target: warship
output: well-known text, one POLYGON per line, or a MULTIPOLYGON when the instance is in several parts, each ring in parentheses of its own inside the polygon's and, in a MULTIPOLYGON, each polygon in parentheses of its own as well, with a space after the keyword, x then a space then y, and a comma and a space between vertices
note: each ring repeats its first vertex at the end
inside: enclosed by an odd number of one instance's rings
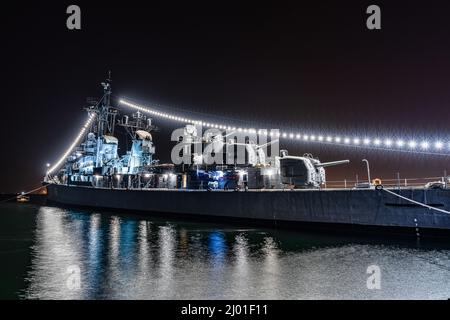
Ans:
MULTIPOLYGON (((174 118, 183 124, 174 140, 180 148, 174 152, 179 160, 171 163, 161 163, 155 156, 155 148, 152 134, 156 129, 151 114, 172 117, 156 111, 149 112, 122 99, 113 105, 114 96, 111 91, 111 79, 102 82, 103 96, 85 108, 89 117, 76 140, 57 163, 50 167, 44 179, 49 201, 66 205, 140 212, 149 214, 265 224, 278 227, 309 228, 371 232, 383 231, 404 233, 416 236, 431 235, 450 236, 450 190, 447 186, 448 178, 443 178, 442 183, 414 186, 385 186, 378 180, 364 184, 359 184, 352 188, 326 188, 326 168, 346 164, 348 160, 323 162, 309 154, 298 156, 289 155, 288 151, 278 149, 269 156, 267 149, 279 140, 274 139, 262 145, 245 135, 249 133, 235 128, 210 125, 216 130, 211 134, 203 136, 199 130, 199 123, 186 118, 174 118), (120 154, 118 131, 125 133, 131 146, 124 154, 120 154), (244 158, 239 160, 236 155, 239 148, 244 149, 244 158), (203 154, 197 150, 210 150, 203 154), (238 134, 244 136, 242 141, 238 134)), ((274 134, 265 132, 265 136, 276 137, 280 134, 274 134)))

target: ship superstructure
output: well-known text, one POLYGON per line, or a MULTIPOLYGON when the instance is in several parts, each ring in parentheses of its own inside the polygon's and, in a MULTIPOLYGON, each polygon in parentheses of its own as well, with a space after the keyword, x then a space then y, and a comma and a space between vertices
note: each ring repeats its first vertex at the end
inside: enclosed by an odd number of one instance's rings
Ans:
POLYGON ((68 157, 61 170, 56 175, 46 176, 46 180, 68 185, 79 185, 92 187, 138 189, 161 188, 198 189, 214 190, 218 189, 231 190, 296 188, 321 188, 326 184, 324 167, 348 163, 348 160, 323 163, 308 153, 301 157, 288 156, 287 149, 269 157, 266 153, 267 147, 279 140, 275 140, 259 145, 256 141, 244 138, 241 142, 236 138, 237 132, 216 131, 203 135, 195 124, 188 124, 184 127, 180 136, 181 158, 185 160, 177 164, 160 164, 155 155, 152 132, 157 129, 150 117, 139 111, 127 115, 111 105, 111 80, 107 79, 102 85, 104 91, 101 100, 85 109, 94 119, 84 140, 68 157), (119 128, 123 131, 131 142, 131 147, 125 154, 119 155, 119 140, 115 134, 119 128), (242 148, 244 153, 243 162, 239 163, 236 148, 242 148), (229 148, 233 148, 233 159, 229 160, 229 148), (222 161, 217 161, 217 155, 220 155, 222 161))

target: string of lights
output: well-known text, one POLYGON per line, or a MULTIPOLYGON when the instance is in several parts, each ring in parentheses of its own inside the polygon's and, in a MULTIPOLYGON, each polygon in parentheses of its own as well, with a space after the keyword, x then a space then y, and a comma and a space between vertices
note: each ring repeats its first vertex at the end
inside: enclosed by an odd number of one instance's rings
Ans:
POLYGON ((372 138, 368 137, 357 137, 315 134, 305 134, 283 131, 276 132, 265 129, 259 129, 240 127, 193 119, 174 114, 163 112, 130 102, 124 99, 120 99, 119 103, 126 106, 151 115, 179 122, 204 126, 204 127, 235 131, 246 133, 256 133, 291 140, 332 144, 343 146, 349 146, 369 148, 374 148, 384 150, 402 151, 409 152, 442 155, 450 155, 445 151, 450 151, 450 143, 445 143, 439 140, 432 143, 426 140, 418 141, 411 139, 372 138))
POLYGON ((48 175, 50 175, 60 167, 67 158, 79 144, 81 139, 83 138, 86 133, 86 132, 90 127, 96 115, 95 113, 90 113, 87 120, 84 124, 79 133, 71 145, 55 164, 48 169, 47 174, 48 175))

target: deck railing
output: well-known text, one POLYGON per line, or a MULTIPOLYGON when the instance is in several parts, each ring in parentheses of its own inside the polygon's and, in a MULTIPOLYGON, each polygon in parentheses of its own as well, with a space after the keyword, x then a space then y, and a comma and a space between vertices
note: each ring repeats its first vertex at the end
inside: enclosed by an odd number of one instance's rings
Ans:
MULTIPOLYGON (((384 187, 393 188, 401 188, 418 187, 422 187, 431 182, 442 182, 446 187, 450 185, 449 177, 442 177, 435 177, 413 178, 406 178, 388 179, 384 179, 380 178, 381 183, 384 187)), ((366 184, 369 182, 366 180, 359 180, 346 179, 342 180, 327 181, 325 187, 326 188, 339 188, 350 189, 355 188, 357 185, 366 184)))

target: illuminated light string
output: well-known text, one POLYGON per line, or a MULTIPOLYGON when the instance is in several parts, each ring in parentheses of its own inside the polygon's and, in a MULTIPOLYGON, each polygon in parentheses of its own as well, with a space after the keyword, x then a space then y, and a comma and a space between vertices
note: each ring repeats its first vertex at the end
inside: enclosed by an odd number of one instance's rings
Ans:
MULTIPOLYGON (((205 121, 197 120, 159 111, 147 108, 130 102, 120 98, 119 103, 142 112, 150 114, 159 117, 179 122, 205 126, 205 127, 249 133, 265 134, 270 136, 292 140, 299 140, 317 142, 340 145, 344 145, 362 147, 374 147, 379 149, 388 150, 419 152, 423 153, 431 150, 433 153, 445 150, 445 144, 441 141, 437 141, 432 144, 427 141, 421 141, 397 139, 398 140, 374 138, 345 137, 326 135, 310 135, 291 132, 269 132, 265 129, 244 128, 205 121)), ((450 143, 448 147, 450 150, 450 143)))
POLYGON ((84 124, 79 133, 71 145, 56 163, 48 169, 47 174, 48 175, 52 174, 55 171, 60 167, 73 151, 75 147, 79 145, 80 141, 84 136, 91 125, 96 115, 95 113, 91 113, 88 117, 87 121, 84 124))

